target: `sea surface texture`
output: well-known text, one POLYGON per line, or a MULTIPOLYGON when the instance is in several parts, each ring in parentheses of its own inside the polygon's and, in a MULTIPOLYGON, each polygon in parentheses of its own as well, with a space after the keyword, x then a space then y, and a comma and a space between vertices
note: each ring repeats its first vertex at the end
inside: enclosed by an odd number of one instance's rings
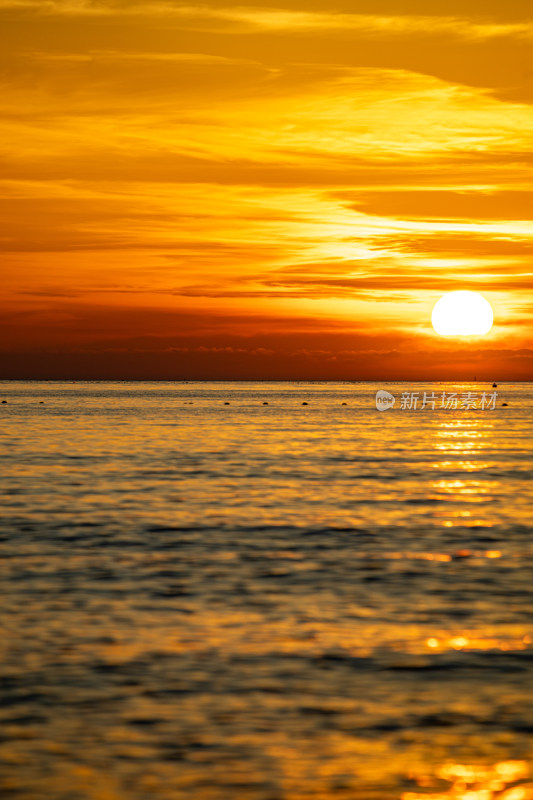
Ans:
POLYGON ((0 390, 1 466, 0 795, 8 800, 488 800, 532 799, 531 769, 533 733, 533 385, 316 383, 112 383, 2 382, 0 390), (396 396, 394 408, 378 412, 374 398, 379 388, 396 396), (459 407, 441 408, 442 393, 458 395, 459 407), (482 393, 498 392, 494 407, 479 408, 482 393), (420 408, 424 391, 436 393, 437 403, 420 408), (467 393, 477 394, 477 408, 461 407, 467 393), (400 398, 419 392, 416 409, 400 398))

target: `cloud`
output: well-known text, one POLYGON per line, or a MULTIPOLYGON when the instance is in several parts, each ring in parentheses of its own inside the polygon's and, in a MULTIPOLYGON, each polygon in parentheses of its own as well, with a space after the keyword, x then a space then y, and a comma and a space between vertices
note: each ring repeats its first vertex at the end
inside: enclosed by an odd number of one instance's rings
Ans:
MULTIPOLYGON (((245 34, 258 30, 298 33, 326 32, 347 36, 354 32, 372 36, 402 36, 406 34, 443 34, 455 37, 478 40, 504 37, 533 38, 533 22, 528 21, 512 23, 478 22, 464 17, 425 15, 402 15, 350 14, 334 12, 313 12, 280 8, 246 7, 178 6, 161 6, 161 11, 171 19, 174 14, 182 20, 188 20, 191 26, 201 25, 201 20, 213 20, 231 23, 235 31, 245 34)), ((136 12, 143 14, 143 6, 137 6, 136 12)))
POLYGON ((188 66, 213 66, 217 67, 229 65, 248 66, 260 66, 259 62, 245 59, 231 58, 205 53, 171 52, 159 52, 91 50, 85 53, 73 53, 38 51, 33 51, 27 55, 38 62, 52 62, 80 64, 94 64, 100 62, 104 64, 114 64, 122 62, 160 62, 188 66))
MULTIPOLYGON (((533 189, 529 188, 521 190, 475 189, 459 191, 436 189, 428 191, 423 189, 406 191, 399 188, 394 191, 386 191, 367 193, 352 194, 354 202, 352 207, 356 210, 378 215, 406 219, 438 219, 443 220, 461 219, 529 220, 533 206, 533 189)), ((337 197, 343 196, 338 193, 337 197)))
POLYGON ((369 0, 337 2, 333 13, 322 0, 286 0, 280 8, 212 1, 203 5, 115 0, 0 3, 8 34, 1 57, 0 208, 4 222, 1 236, 6 343, 38 367, 38 352, 76 370, 74 350, 84 354, 86 369, 96 375, 98 352, 106 353, 108 374, 120 368, 121 352, 129 369, 150 376, 156 365, 167 374, 180 353, 189 375, 209 374, 273 374, 278 360, 283 376, 305 364, 329 377, 332 362, 347 370, 359 352, 361 374, 370 375, 374 365, 384 370, 410 366, 402 346, 429 362, 436 345, 429 323, 431 304, 441 292, 467 285, 489 293, 499 320, 492 340, 528 350, 532 236, 532 89, 527 70, 533 21, 529 4, 486 0, 482 15, 473 0, 438 0, 429 7, 420 0, 369 0))
POLYGON ((502 270, 498 275, 481 272, 477 274, 465 274, 458 270, 455 274, 448 268, 445 274, 424 274, 422 267, 409 273, 399 272, 358 277, 353 275, 324 278, 316 274, 305 278, 288 275, 284 278, 263 278, 259 288, 236 287, 225 285, 218 286, 211 284, 186 286, 170 291, 170 294, 184 297, 251 298, 342 298, 365 300, 374 303, 418 303, 422 292, 429 292, 436 296, 460 288, 488 293, 497 291, 510 292, 530 289, 533 279, 533 272, 511 274, 502 270))
POLYGON ((43 16, 108 16, 113 15, 155 18, 163 17, 167 21, 177 20, 183 25, 210 31, 214 22, 230 24, 234 32, 248 34, 255 30, 300 33, 319 31, 335 32, 344 35, 354 32, 378 36, 398 36, 415 33, 436 33, 470 39, 491 39, 497 37, 533 37, 533 22, 527 19, 517 22, 478 21, 475 15, 454 16, 433 14, 374 14, 315 11, 283 7, 265 7, 253 4, 236 6, 215 4, 187 5, 172 2, 126 3, 101 2, 93 0, 1 0, 0 9, 31 11, 43 16))

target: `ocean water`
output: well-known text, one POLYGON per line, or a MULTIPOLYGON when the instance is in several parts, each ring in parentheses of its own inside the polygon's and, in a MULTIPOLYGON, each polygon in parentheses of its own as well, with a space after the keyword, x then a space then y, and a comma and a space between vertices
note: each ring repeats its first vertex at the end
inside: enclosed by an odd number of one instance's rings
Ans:
POLYGON ((0 795, 17 800, 520 800, 533 797, 531 770, 533 722, 533 385, 353 383, 1 382, 0 386, 1 510, 0 535, 0 795), (402 408, 402 393, 458 395, 496 392, 495 408, 402 408), (380 413, 374 403, 378 388, 396 396, 395 407, 380 413))

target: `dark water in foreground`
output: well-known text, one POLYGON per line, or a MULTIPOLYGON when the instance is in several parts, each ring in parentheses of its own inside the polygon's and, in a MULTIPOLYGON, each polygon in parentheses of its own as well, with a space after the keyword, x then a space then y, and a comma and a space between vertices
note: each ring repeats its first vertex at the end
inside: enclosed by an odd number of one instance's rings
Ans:
POLYGON ((400 409, 401 391, 494 391, 486 385, 203 383, 27 383, 0 383, 0 414, 3 497, 1 531, 0 795, 17 800, 343 800, 521 800, 532 798, 533 670, 532 620, 533 604, 533 384, 500 385, 495 409, 400 409), (373 400, 378 388, 386 388, 398 397, 395 409, 378 413, 373 400))

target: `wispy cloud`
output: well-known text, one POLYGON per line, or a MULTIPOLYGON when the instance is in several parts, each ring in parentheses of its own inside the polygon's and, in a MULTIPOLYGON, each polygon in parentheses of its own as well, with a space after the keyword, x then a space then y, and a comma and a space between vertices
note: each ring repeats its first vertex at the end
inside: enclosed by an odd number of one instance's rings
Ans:
POLYGON ((533 91, 523 66, 532 43, 533 21, 494 2, 480 16, 473 3, 437 2, 425 13, 422 1, 412 0, 396 10, 392 0, 382 0, 383 14, 365 0, 356 14, 345 0, 332 12, 317 0, 289 0, 278 7, 224 5, 215 0, 200 5, 165 2, 0 0, 7 35, 1 60, 0 202, 6 332, 15 350, 71 353, 75 347, 97 361, 98 353, 182 353, 194 373, 193 355, 200 353, 205 368, 216 369, 215 354, 237 369, 261 369, 276 359, 290 372, 298 358, 345 365, 350 357, 399 362, 405 342, 413 353, 423 340, 428 353, 441 347, 429 323, 432 304, 446 290, 467 286, 489 295, 498 319, 490 340, 498 350, 529 349, 533 237, 532 196, 533 91))
POLYGON ((533 38, 533 21, 507 22, 479 21, 474 18, 442 15, 398 15, 330 12, 301 10, 292 8, 253 6, 223 6, 206 3, 195 5, 162 2, 144 3, 101 2, 97 0, 1 0, 0 9, 15 9, 30 10, 43 15, 88 16, 104 16, 116 15, 137 17, 162 18, 168 21, 176 20, 185 25, 202 30, 210 30, 210 22, 228 23, 236 33, 247 34, 255 30, 300 33, 320 31, 343 34, 355 31, 368 35, 398 36, 415 33, 430 34, 442 34, 469 39, 490 39, 498 37, 533 38))

